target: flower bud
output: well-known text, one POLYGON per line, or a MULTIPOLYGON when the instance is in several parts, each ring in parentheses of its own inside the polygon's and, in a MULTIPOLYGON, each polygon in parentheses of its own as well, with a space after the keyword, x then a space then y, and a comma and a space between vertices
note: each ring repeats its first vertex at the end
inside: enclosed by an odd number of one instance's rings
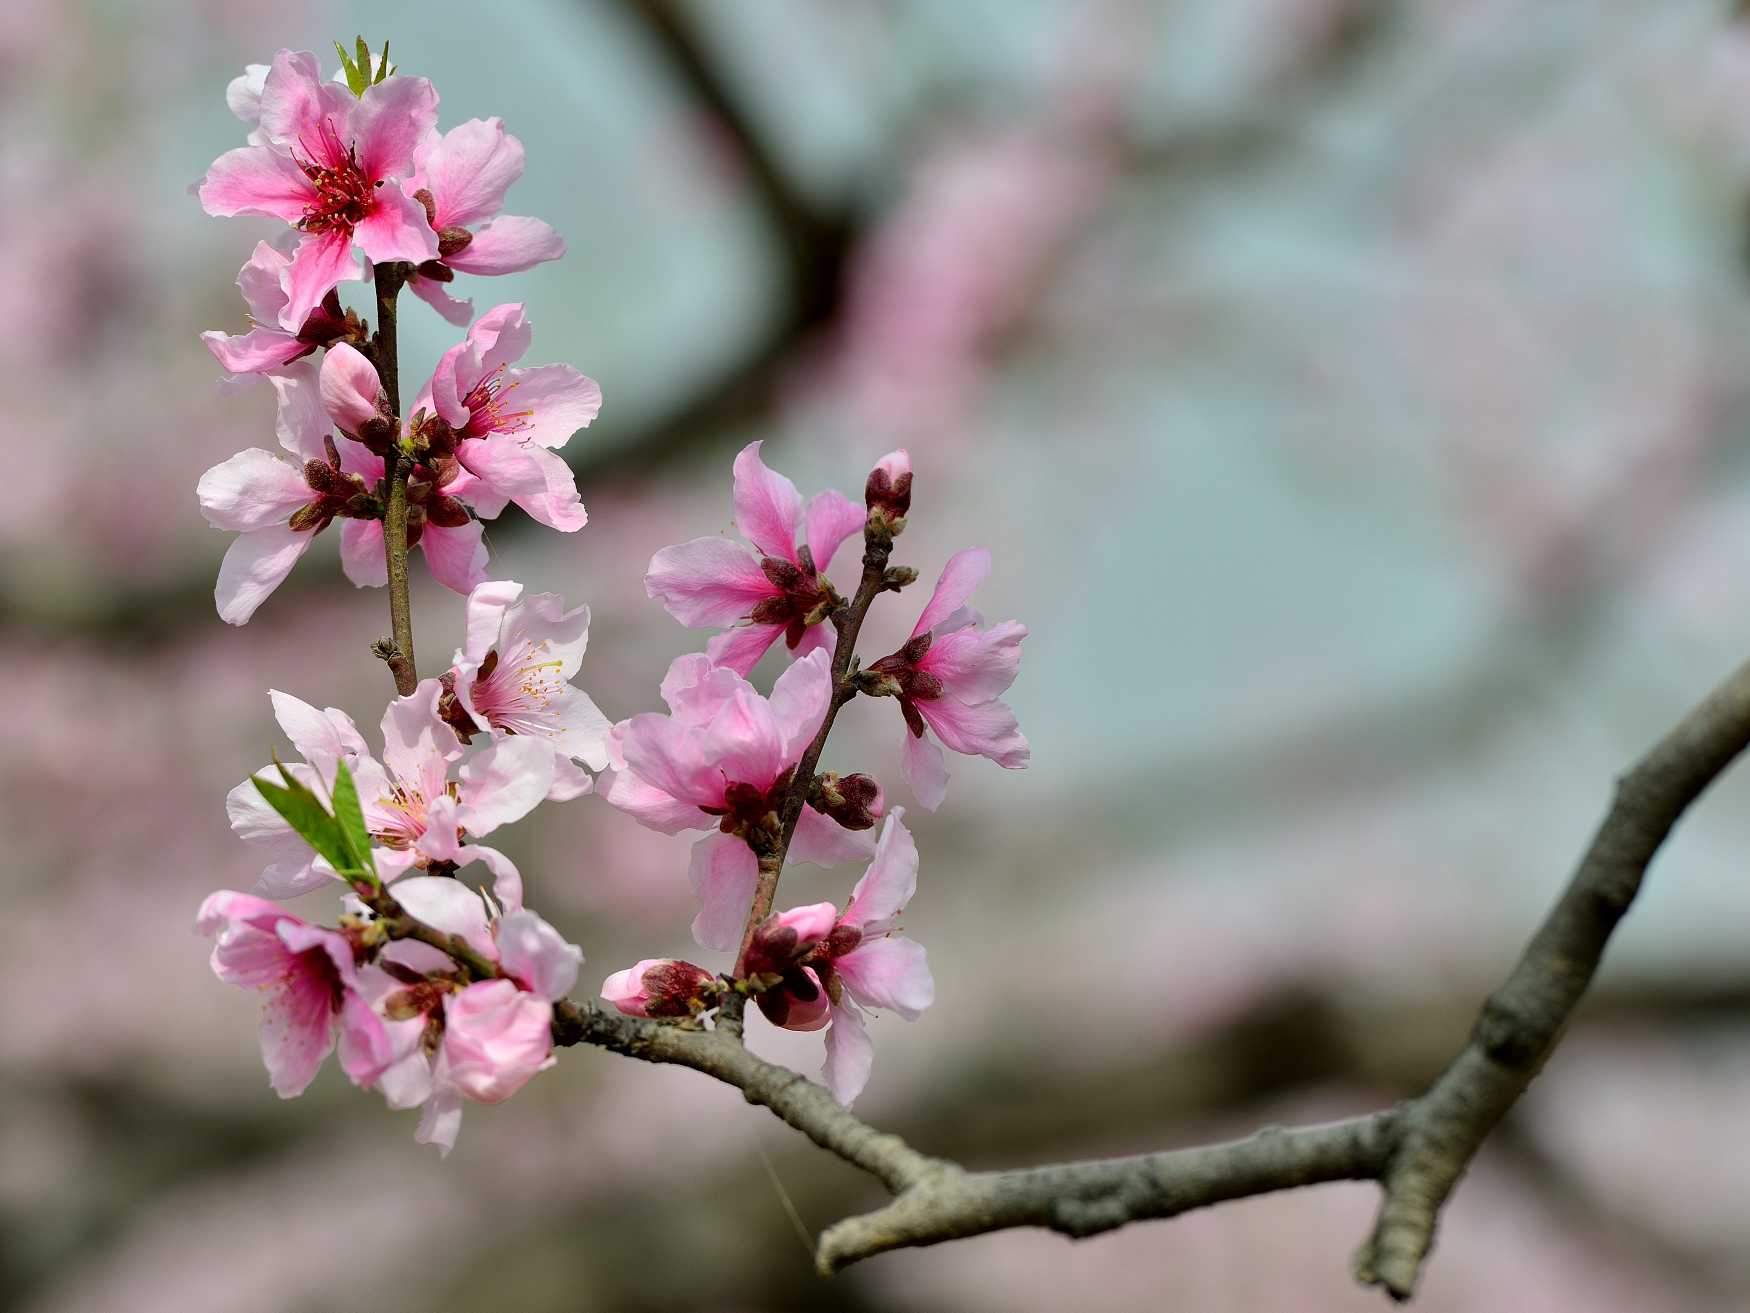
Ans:
POLYGON ((830 772, 817 777, 810 792, 808 804, 850 830, 864 830, 872 827, 885 811, 883 792, 878 782, 867 774, 857 773, 842 777, 830 772))
POLYGON ((768 916, 755 931, 746 954, 745 967, 748 974, 784 974, 829 935, 838 918, 837 906, 831 903, 818 903, 788 910, 784 913, 768 916))
POLYGON ((692 963, 671 959, 648 959, 608 977, 601 988, 601 996, 624 1014, 645 1017, 677 1017, 694 1015, 708 1005, 716 978, 692 963))
POLYGON ((912 471, 908 451, 899 449, 883 457, 872 470, 866 482, 865 495, 866 505, 872 509, 879 506, 895 516, 905 516, 909 511, 912 480, 912 471))

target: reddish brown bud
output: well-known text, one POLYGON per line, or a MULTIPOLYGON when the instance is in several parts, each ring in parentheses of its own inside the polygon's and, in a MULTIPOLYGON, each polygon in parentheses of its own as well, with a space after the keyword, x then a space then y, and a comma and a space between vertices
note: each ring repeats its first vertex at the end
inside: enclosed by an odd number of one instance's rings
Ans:
POLYGON ((441 283, 447 283, 453 281, 455 275, 453 271, 439 260, 433 259, 421 263, 415 268, 418 276, 441 283))
POLYGON ((465 505, 455 498, 440 494, 431 498, 426 507, 426 514, 431 523, 443 528, 455 529, 463 527, 469 523, 470 515, 465 505))
POLYGON ((879 820, 884 811, 883 793, 877 781, 865 774, 857 773, 842 777, 829 772, 817 777, 808 800, 810 806, 833 819, 846 829, 863 830, 870 828, 879 820))
POLYGON ((420 203, 424 210, 428 225, 436 229, 436 211, 434 198, 429 189, 422 188, 413 193, 413 198, 420 203))
POLYGON ((439 258, 446 259, 467 248, 472 240, 473 234, 465 228, 457 226, 447 226, 437 230, 439 258))
POLYGON ((288 527, 294 532, 319 532, 329 524, 333 516, 321 499, 312 502, 293 513, 288 522, 288 527))

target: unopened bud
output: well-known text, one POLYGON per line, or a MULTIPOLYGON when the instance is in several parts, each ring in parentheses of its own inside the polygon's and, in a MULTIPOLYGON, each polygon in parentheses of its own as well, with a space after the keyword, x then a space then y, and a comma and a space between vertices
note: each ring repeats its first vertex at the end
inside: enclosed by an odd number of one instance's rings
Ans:
POLYGON ((431 498, 426 507, 426 514, 431 523, 442 528, 455 529, 465 527, 470 521, 470 515, 466 506, 456 498, 440 494, 431 498))
POLYGON ((701 968, 688 962, 671 959, 648 959, 608 977, 602 986, 601 996, 626 1015, 649 1017, 682 1017, 696 1014, 708 1005, 716 990, 716 978, 701 968))
POLYGON ((448 226, 436 230, 438 241, 439 259, 446 259, 460 252, 469 246, 473 238, 473 234, 465 228, 457 226, 448 226))
POLYGON ((871 828, 885 812, 884 795, 878 782, 867 774, 857 773, 842 777, 830 772, 817 777, 808 800, 810 806, 831 818, 848 830, 863 830, 871 828))
POLYGON ((887 569, 883 578, 883 588, 889 591, 898 591, 915 582, 918 576, 917 570, 909 566, 895 566, 887 569))
POLYGON ((366 420, 352 436, 374 454, 384 457, 390 450, 395 440, 395 425, 392 419, 381 414, 377 414, 366 420))
POLYGON ((829 935, 838 918, 837 907, 831 903, 820 903, 791 909, 783 913, 770 915, 757 927, 749 943, 744 965, 750 974, 768 973, 784 974, 829 935))
POLYGON ((295 533, 304 532, 317 532, 326 527, 332 518, 332 514, 320 499, 312 502, 293 513, 288 522, 288 528, 295 533))
POLYGON ((902 522, 893 530, 897 535, 903 525, 903 520, 912 507, 912 458, 902 445, 898 452, 890 452, 876 462, 863 488, 863 502, 872 510, 886 511, 889 522, 902 522))

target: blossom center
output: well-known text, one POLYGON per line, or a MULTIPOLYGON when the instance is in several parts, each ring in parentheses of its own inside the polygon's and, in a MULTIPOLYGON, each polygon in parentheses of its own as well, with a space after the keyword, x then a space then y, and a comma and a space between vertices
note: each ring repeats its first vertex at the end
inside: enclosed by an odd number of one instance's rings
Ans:
POLYGON ((348 234, 368 216, 375 201, 374 191, 381 183, 369 178, 357 160, 355 145, 342 146, 338 134, 331 121, 324 119, 313 141, 307 135, 299 139, 305 153, 302 159, 295 152, 293 158, 316 191, 296 227, 311 233, 338 231, 348 234))
MULTIPOLYGON (((377 817, 380 827, 372 830, 372 837, 379 845, 396 850, 407 850, 427 831, 429 801, 418 788, 398 784, 391 787, 390 793, 377 799, 381 814, 377 817)), ((451 780, 444 786, 448 797, 459 801, 459 784, 451 780)))
POLYGON ((555 734, 549 707, 567 686, 562 675, 563 661, 551 655, 551 641, 544 639, 537 643, 522 642, 508 659, 500 659, 496 648, 482 663, 471 694, 476 709, 492 726, 513 734, 555 734))
POLYGON ((528 428, 534 412, 532 408, 518 411, 509 410, 510 395, 520 384, 520 380, 508 378, 508 365, 501 363, 479 380, 461 400, 471 413, 465 436, 481 437, 494 433, 516 433, 528 428))

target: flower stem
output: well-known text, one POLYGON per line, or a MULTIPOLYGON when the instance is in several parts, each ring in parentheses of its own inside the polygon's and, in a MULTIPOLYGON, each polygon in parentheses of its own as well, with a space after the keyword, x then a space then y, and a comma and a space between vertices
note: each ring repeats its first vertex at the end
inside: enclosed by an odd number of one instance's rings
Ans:
MULTIPOLYGON (((407 483, 413 467, 413 460, 397 446, 389 455, 387 464, 388 492, 384 523, 384 540, 392 631, 392 640, 375 648, 388 664, 400 695, 413 694, 418 681, 410 611, 407 529, 408 510, 407 483)), ((402 265, 391 263, 374 266, 378 323, 372 347, 378 374, 391 410, 398 418, 400 413, 396 327, 396 300, 407 275, 402 265)))
MULTIPOLYGON (((856 596, 831 617, 837 636, 831 668, 832 692, 822 724, 800 760, 783 804, 781 837, 774 853, 760 855, 758 880, 733 975, 738 978, 746 975, 746 957, 756 928, 771 913, 778 881, 818 764, 839 709, 856 694, 851 677, 857 638, 872 601, 883 591, 885 574, 892 547, 892 537, 866 535, 862 577, 856 596)), ((743 1000, 733 996, 724 1006, 732 1028, 738 1028, 743 1000)))

